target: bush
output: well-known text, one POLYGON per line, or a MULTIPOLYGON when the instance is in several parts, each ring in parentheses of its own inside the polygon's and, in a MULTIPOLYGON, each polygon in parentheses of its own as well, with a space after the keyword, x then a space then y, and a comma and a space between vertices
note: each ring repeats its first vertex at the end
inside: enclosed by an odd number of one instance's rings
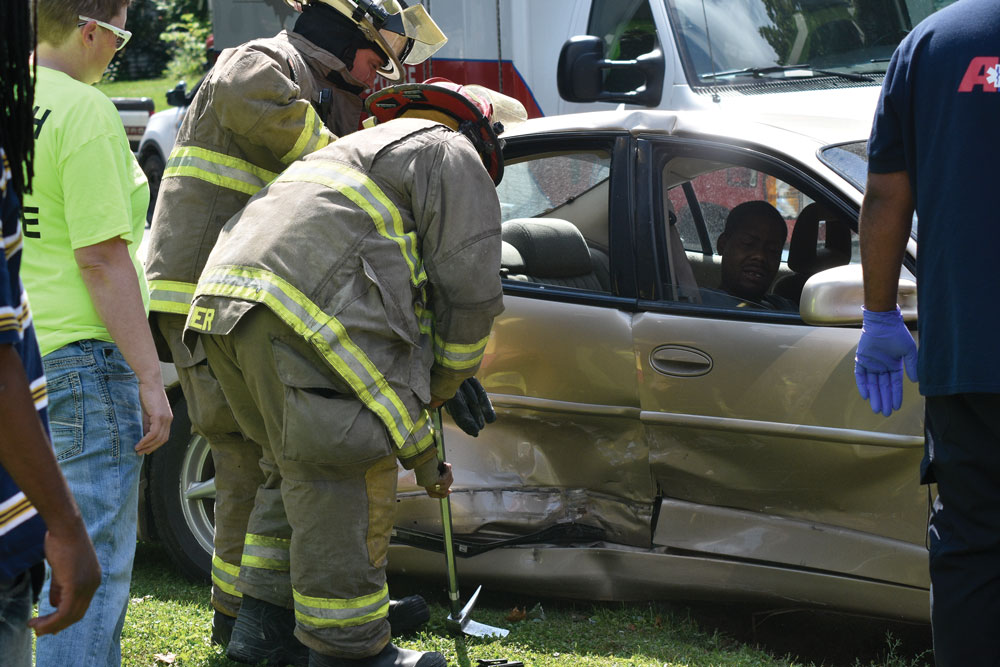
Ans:
POLYGON ((166 44, 171 56, 163 75, 171 79, 181 79, 200 74, 206 68, 207 62, 206 40, 211 31, 209 25, 199 20, 194 13, 184 13, 160 35, 160 40, 166 44))

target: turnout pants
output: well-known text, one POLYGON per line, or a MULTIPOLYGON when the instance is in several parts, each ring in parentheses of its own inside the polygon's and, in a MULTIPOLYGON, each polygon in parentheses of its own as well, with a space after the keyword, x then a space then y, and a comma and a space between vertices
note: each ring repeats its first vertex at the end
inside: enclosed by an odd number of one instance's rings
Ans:
POLYGON ((942 666, 1000 665, 1000 491, 1000 394, 960 394, 926 397, 926 451, 922 481, 926 483, 938 482, 938 495, 934 502, 929 528, 932 629, 936 664, 942 666))
MULTIPOLYGON (((245 455, 260 462, 253 479, 264 478, 256 492, 246 529, 246 536, 236 588, 243 594, 295 610, 296 635, 304 644, 322 653, 356 659, 376 654, 389 642, 390 630, 387 618, 389 595, 384 571, 393 520, 397 473, 394 451, 383 425, 309 346, 265 307, 259 305, 247 312, 227 336, 201 336, 209 364, 245 438, 245 455)), ((228 461, 216 459, 217 472, 223 473, 228 461)))
POLYGON ((212 451, 216 483, 214 552, 212 560, 212 604, 215 609, 234 618, 238 614, 242 595, 235 586, 239 571, 247 525, 257 489, 265 479, 258 465, 258 456, 248 447, 222 391, 201 350, 191 353, 181 340, 185 319, 182 315, 155 313, 155 326, 169 347, 185 399, 193 431, 207 440, 212 451))

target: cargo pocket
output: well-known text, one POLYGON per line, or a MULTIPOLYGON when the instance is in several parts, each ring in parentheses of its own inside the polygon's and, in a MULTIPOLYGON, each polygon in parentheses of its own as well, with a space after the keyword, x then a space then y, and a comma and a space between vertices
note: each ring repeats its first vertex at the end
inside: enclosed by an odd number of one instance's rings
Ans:
POLYGON ((83 450, 84 438, 84 401, 81 377, 78 371, 64 371, 47 379, 48 411, 49 424, 54 448, 57 460, 62 461, 80 454, 83 450))
POLYGON ((321 359, 307 350, 297 350, 291 344, 275 339, 272 345, 277 373, 284 386, 284 406, 282 422, 282 457, 289 461, 330 466, 353 466, 371 462, 392 453, 385 430, 375 414, 365 407, 344 382, 325 369, 321 359))

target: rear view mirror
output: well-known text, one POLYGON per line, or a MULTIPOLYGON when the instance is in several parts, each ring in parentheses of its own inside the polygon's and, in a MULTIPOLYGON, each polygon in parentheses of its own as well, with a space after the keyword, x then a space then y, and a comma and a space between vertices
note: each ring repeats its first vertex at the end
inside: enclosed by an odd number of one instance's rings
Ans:
MULTIPOLYGON (((803 288, 800 300, 800 315, 807 324, 830 326, 861 324, 864 299, 862 269, 860 264, 847 264, 816 273, 807 280, 803 288)), ((897 298, 905 322, 913 322, 917 321, 917 289, 915 281, 900 277, 897 298)))
POLYGON ((622 103, 654 107, 661 103, 665 65, 662 51, 658 48, 633 60, 614 61, 604 59, 604 46, 600 37, 588 36, 574 36, 564 44, 560 52, 557 69, 557 83, 560 96, 570 102, 601 102, 622 103), (638 73, 646 83, 634 90, 625 92, 613 92, 605 90, 604 73, 610 70, 626 70, 638 73))

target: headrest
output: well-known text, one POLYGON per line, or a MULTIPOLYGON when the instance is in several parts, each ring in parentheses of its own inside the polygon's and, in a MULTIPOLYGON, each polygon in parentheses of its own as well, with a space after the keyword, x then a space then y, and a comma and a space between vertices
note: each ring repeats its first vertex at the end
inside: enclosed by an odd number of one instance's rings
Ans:
POLYGON ((816 201, 804 207, 794 225, 788 253, 788 267, 796 273, 811 274, 830 268, 850 263, 851 257, 851 234, 847 223, 816 201), (825 240, 823 246, 819 246, 819 221, 825 221, 825 240))
POLYGON ((546 218, 521 218, 505 221, 502 226, 502 240, 508 243, 521 254, 525 265, 525 273, 538 278, 568 278, 590 274, 594 271, 589 249, 582 234, 576 226, 565 220, 546 218))
POLYGON ((520 253, 516 248, 506 241, 502 241, 501 258, 501 267, 508 270, 509 274, 524 274, 526 271, 525 263, 520 253))

